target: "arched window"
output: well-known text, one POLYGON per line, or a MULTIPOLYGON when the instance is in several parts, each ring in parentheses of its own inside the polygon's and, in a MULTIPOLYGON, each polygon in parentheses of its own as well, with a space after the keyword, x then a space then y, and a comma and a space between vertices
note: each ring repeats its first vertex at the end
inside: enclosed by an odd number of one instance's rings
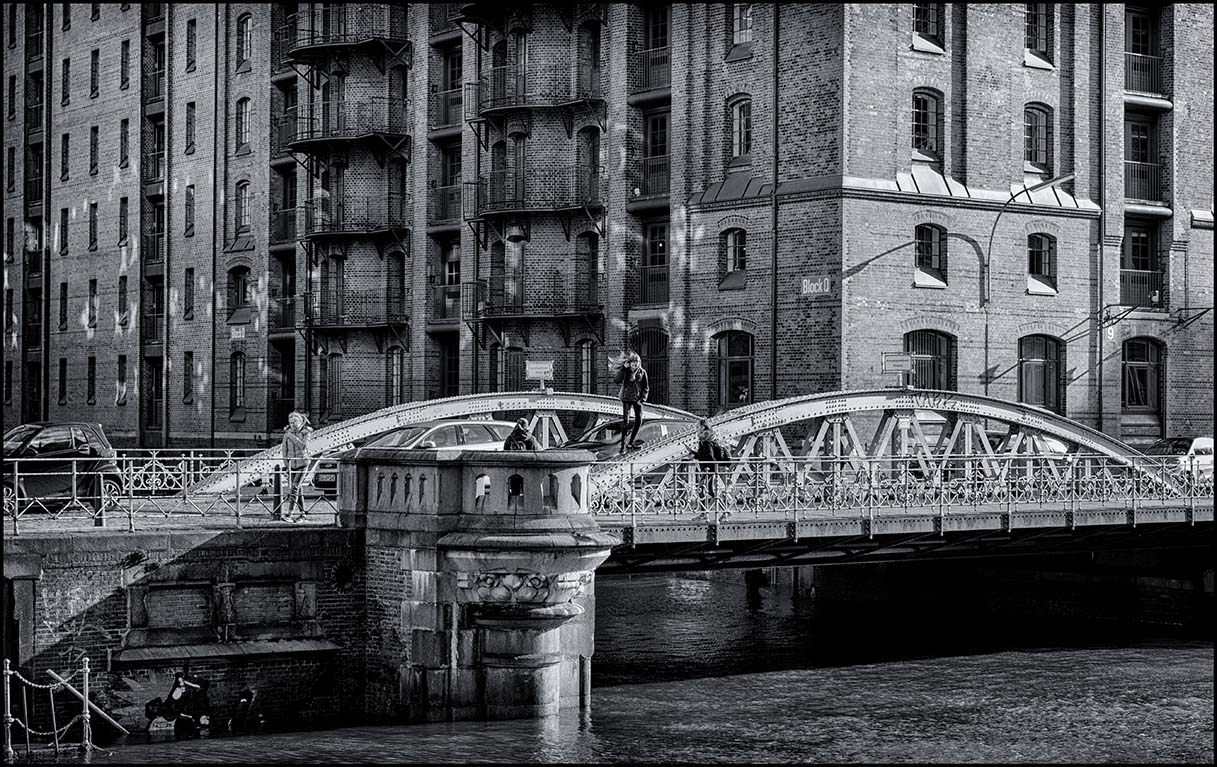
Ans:
POLYGON ((715 410, 731 408, 749 404, 753 401, 753 364, 754 340, 751 334, 741 331, 726 331, 714 337, 716 344, 715 377, 717 382, 714 400, 715 410))
POLYGON ((237 22, 237 39, 236 60, 239 65, 245 61, 250 57, 252 50, 252 22, 250 14, 247 14, 240 17, 237 22))
POLYGON ((251 102, 249 98, 242 98, 236 103, 235 122, 235 129, 234 133, 236 140, 236 149, 239 150, 246 146, 250 143, 251 129, 251 102))
POLYGON ((237 184, 236 188, 234 204, 235 224, 238 233, 247 232, 250 228, 251 224, 250 211, 250 183, 243 181, 237 184))
POLYGON ((915 266, 918 273, 931 278, 943 284, 947 282, 947 260, 946 231, 941 227, 929 224, 916 226, 915 233, 915 266))
POLYGON ((1050 106, 1034 103, 1026 106, 1024 113, 1024 160, 1034 171, 1042 173, 1052 173, 1052 112, 1050 106))
POLYGON ((942 159, 942 98, 940 93, 931 89, 922 88, 913 92, 912 103, 911 142, 914 159, 938 161, 942 159))
POLYGON ((752 41, 752 4, 744 3, 736 3, 731 6, 731 16, 733 37, 732 41, 733 45, 738 45, 752 41))
POLYGON ((649 401, 656 404, 668 404, 668 362, 669 334, 663 327, 656 325, 642 325, 629 334, 628 343, 631 349, 639 354, 643 368, 647 371, 650 388, 649 401))
POLYGON ((1165 380, 1163 365, 1164 350, 1159 342, 1149 338, 1137 337, 1124 341, 1122 362, 1123 376, 1121 403, 1123 411, 1132 412, 1161 413, 1162 397, 1162 385, 1165 380))
POLYGON ((386 406, 400 404, 405 401, 404 390, 405 377, 404 372, 405 356, 403 350, 399 345, 387 350, 386 359, 386 406))
POLYGON ((728 108, 731 130, 731 145, 730 152, 732 160, 745 160, 750 158, 752 132, 751 115, 751 99, 747 95, 735 98, 729 103, 728 108))
POLYGON ((727 273, 745 271, 747 264, 747 233, 744 229, 735 228, 727 230, 723 233, 723 242, 725 259, 724 268, 727 273))
POLYGON ((576 392, 596 394, 598 387, 598 365, 596 364, 598 356, 598 346, 592 339, 576 342, 577 362, 576 392))
POLYGON ((913 384, 917 387, 925 389, 956 390, 956 365, 954 349, 955 341, 951 335, 933 330, 917 330, 904 334, 904 350, 913 356, 914 374, 913 384))
POLYGON ((246 385, 245 377, 246 373, 246 356, 244 352, 239 351, 232 353, 230 359, 229 381, 230 397, 230 416, 235 415, 245 407, 246 385))
POLYGON ((1028 275, 1047 287, 1055 287, 1056 269, 1056 239, 1050 235, 1042 233, 1036 233, 1028 236, 1028 275))
POLYGON ((228 307, 230 318, 235 311, 248 308, 250 301, 250 270, 243 266, 234 267, 228 271, 227 289, 228 293, 228 307))
POLYGON ((1063 378, 1063 345, 1056 339, 1043 335, 1030 335, 1019 340, 1019 401, 1047 409, 1064 415, 1063 378))

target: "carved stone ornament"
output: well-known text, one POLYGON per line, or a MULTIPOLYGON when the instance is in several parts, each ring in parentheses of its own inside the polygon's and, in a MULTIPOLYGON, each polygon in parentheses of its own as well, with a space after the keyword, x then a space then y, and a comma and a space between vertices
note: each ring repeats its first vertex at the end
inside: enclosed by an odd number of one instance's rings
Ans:
POLYGON ((568 603, 581 594, 586 584, 590 583, 594 575, 589 571, 555 574, 545 574, 528 571, 493 571, 493 572, 458 573, 457 585, 463 601, 492 605, 551 605, 568 603))

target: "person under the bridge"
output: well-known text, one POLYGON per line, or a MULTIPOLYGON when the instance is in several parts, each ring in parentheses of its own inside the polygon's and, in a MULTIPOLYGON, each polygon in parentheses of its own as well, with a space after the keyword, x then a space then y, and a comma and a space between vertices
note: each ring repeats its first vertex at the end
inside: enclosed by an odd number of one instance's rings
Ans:
POLYGON ((515 426, 504 442, 504 451, 538 450, 542 448, 529 429, 527 418, 521 417, 517 421, 515 426))
MULTIPOLYGON (((308 439, 313 429, 309 426, 307 414, 294 410, 288 417, 288 425, 285 429, 282 444, 282 455, 288 488, 287 516, 291 516, 293 508, 298 508, 301 517, 305 514, 301 488, 307 465, 307 455, 308 439)), ((281 518, 283 514, 280 507, 275 517, 281 518)))
POLYGON ((642 421, 642 404, 646 402, 649 392, 649 379, 646 370, 642 367, 640 357, 636 352, 630 351, 619 357, 610 357, 609 361, 614 383, 620 384, 619 397, 622 404, 621 452, 637 447, 637 437, 642 421), (632 409, 634 417, 631 430, 629 413, 632 409), (626 439, 627 428, 630 430, 630 438, 626 439))

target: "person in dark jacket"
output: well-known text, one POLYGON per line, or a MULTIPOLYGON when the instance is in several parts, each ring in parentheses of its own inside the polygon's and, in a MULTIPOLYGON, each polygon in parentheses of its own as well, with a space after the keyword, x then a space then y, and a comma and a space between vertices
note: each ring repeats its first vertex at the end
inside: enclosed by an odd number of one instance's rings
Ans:
POLYGON ((694 456, 699 463, 699 475, 701 487, 706 490, 709 497, 714 499, 717 495, 717 474, 719 464, 728 461, 731 453, 706 420, 702 418, 699 422, 699 441, 694 456))
POLYGON ((522 417, 517 420, 515 427, 504 442, 504 450, 509 451, 537 450, 541 449, 540 445, 528 428, 528 420, 522 417))
POLYGON ((649 380, 646 370, 642 367, 639 355, 630 351, 618 364, 615 359, 610 362, 616 367, 613 380, 620 385, 619 398, 622 403, 622 425, 621 452, 636 446, 636 441, 642 418, 642 404, 646 401, 649 394, 649 380), (631 409, 633 413, 632 430, 629 416, 631 409), (626 434, 630 428, 630 436, 627 443, 626 434))

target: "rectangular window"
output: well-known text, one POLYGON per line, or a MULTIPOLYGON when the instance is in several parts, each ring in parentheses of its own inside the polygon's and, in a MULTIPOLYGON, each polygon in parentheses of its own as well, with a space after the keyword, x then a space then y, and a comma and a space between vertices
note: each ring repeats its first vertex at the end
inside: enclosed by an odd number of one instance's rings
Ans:
POLYGON ((62 29, 65 31, 71 29, 71 3, 60 3, 62 10, 62 29))
POLYGON ((96 327, 98 308, 97 279, 93 279, 89 281, 89 294, 87 312, 87 323, 88 327, 92 328, 96 327))
POLYGON ((91 20, 98 20, 100 17, 100 3, 91 3, 91 20))
POLYGON ((732 9, 733 33, 733 44, 737 45, 752 42, 752 4, 742 3, 735 3, 732 9))
POLYGON ((190 154, 195 151, 196 131, 196 102, 187 102, 185 109, 185 153, 190 154))
POLYGON ((186 71, 194 71, 196 67, 196 22, 193 18, 187 21, 186 30, 186 71))
POLYGON ((59 292, 59 323, 58 321, 59 330, 66 330, 68 322, 68 282, 61 282, 59 292))
POLYGON ((118 300, 117 298, 119 319, 120 324, 126 324, 128 317, 128 309, 127 276, 120 276, 118 282, 118 300))
POLYGON ((195 189, 194 185, 188 185, 185 190, 184 229, 184 236, 193 236, 195 225, 195 189))
POLYGON ((120 89, 128 89, 130 80, 130 40, 124 40, 121 42, 120 59, 120 89))
POLYGON ((668 273, 667 248, 668 226, 667 222, 646 225, 641 279, 641 302, 645 304, 666 302, 668 298, 668 273))
POLYGON ((91 126, 90 131, 89 158, 89 175, 97 175, 99 168, 99 126, 91 126))
POLYGON ((193 351, 184 352, 183 365, 183 395, 182 402, 188 404, 193 402, 194 386, 194 370, 193 351))
POLYGON ((127 397, 127 359, 126 355, 119 355, 117 360, 116 381, 116 405, 125 405, 127 397))
POLYGON ((914 33, 938 45, 942 44, 942 5, 937 3, 915 3, 913 7, 914 19, 914 33))
POLYGON ((194 312, 195 292, 195 272, 194 268, 186 268, 183 283, 183 318, 187 320, 193 319, 194 312))
POLYGON ((60 212, 59 233, 59 252, 65 255, 68 251, 68 233, 69 209, 63 207, 60 212))
POLYGON ((12 361, 5 361, 5 368, 4 391, 4 402, 7 404, 11 403, 12 399, 12 361))
POLYGON ((68 105, 70 102, 70 58, 64 58, 62 64, 61 87, 61 105, 68 105))
POLYGON ((15 257, 15 219, 11 217, 7 219, 7 224, 5 246, 5 262, 11 262, 15 257))
POLYGON ((8 79, 8 105, 7 109, 8 119, 14 119, 16 113, 15 106, 16 84, 16 75, 10 75, 8 79))
POLYGON ((15 146, 9 146, 7 150, 6 181, 7 191, 11 192, 15 190, 15 146))
POLYGON ((100 64, 99 57, 99 49, 93 49, 91 53, 90 86, 90 98, 96 98, 99 94, 99 68, 100 64))
POLYGON ((1051 33, 1052 5, 1047 3, 1026 3, 1025 8, 1025 48, 1046 61, 1051 61, 1051 33))
POLYGON ((61 137, 61 180, 66 180, 69 178, 70 156, 70 134, 64 133, 61 137))
POLYGON ((58 362, 58 404, 63 405, 67 404, 67 358, 61 357, 58 362))
POLYGON ((87 404, 92 405, 96 404, 96 357, 90 356, 87 360, 87 404))
POLYGON ((14 292, 12 288, 5 288, 5 299, 4 310, 5 314, 4 323, 5 333, 10 332, 14 323, 15 319, 13 315, 13 308, 14 300, 13 298, 14 292))
POLYGON ((119 245, 126 244, 129 234, 128 216, 129 210, 128 198, 124 197, 120 198, 118 226, 119 226, 119 245))
POLYGON ((98 202, 89 202, 89 251, 96 250, 98 237, 98 202))
POLYGON ((120 167, 126 168, 128 164, 129 154, 129 119, 123 119, 120 123, 120 136, 119 149, 120 153, 119 162, 120 167))
POLYGON ((8 25, 8 47, 15 47, 16 41, 16 3, 9 4, 8 25))

